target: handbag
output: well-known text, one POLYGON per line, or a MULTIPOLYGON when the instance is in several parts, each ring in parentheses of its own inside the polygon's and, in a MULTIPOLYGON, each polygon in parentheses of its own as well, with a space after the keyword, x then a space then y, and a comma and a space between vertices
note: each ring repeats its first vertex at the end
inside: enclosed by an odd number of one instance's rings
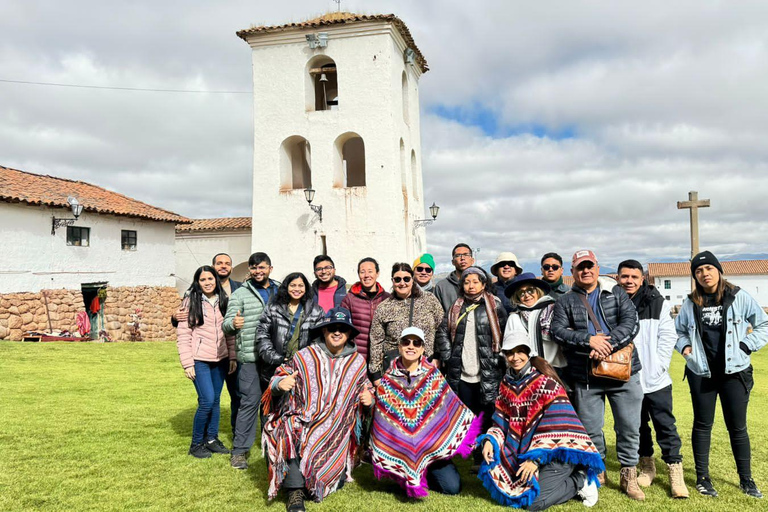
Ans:
MULTIPOLYGON (((624 382, 630 381, 632 366, 632 360, 634 345, 630 342, 627 346, 610 354, 605 360, 591 360, 591 375, 595 377, 604 378, 624 382)), ((593 311, 584 295, 578 294, 586 309, 590 320, 595 328, 598 334, 603 334, 601 327, 593 311)))

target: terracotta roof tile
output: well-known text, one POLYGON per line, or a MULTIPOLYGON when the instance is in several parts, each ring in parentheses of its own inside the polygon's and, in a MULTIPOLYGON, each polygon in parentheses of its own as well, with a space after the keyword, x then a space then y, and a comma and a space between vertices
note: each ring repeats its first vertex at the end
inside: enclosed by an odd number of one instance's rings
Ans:
MULTIPOLYGON (((721 261, 724 275, 755 275, 768 274, 768 260, 741 260, 739 261, 721 261)), ((648 272, 650 278, 661 277, 690 276, 690 263, 686 262, 678 262, 674 263, 648 263, 648 272)))
POLYGON ((427 72, 429 68, 425 58, 418 48, 409 30, 404 22, 393 14, 360 15, 348 12, 334 12, 302 22, 268 26, 256 26, 238 31, 235 34, 247 42, 249 36, 293 30, 301 30, 307 28, 321 28, 325 26, 350 23, 383 21, 390 22, 397 28, 408 46, 413 49, 416 54, 416 59, 422 72, 427 72))
POLYGON ((216 231, 233 230, 250 230, 252 226, 252 221, 251 217, 227 217, 223 218, 193 219, 190 224, 181 224, 176 227, 176 232, 216 231))
POLYGON ((67 199, 69 195, 76 197, 83 206, 84 211, 133 217, 180 224, 190 222, 187 218, 166 210, 155 207, 118 193, 88 183, 45 175, 40 175, 0 166, 0 201, 11 203, 25 203, 31 205, 43 205, 70 209, 67 199))

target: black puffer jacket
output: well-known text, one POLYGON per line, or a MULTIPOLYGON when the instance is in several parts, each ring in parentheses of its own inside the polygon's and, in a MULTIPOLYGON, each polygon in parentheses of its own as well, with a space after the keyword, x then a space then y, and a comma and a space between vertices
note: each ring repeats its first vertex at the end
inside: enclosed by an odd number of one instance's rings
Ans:
MULTIPOLYGON (((557 300, 554 308, 551 332, 555 340, 563 347, 567 362, 568 376, 580 382, 587 382, 596 378, 589 376, 590 361, 589 356, 590 351, 588 325, 591 323, 586 309, 578 294, 586 297, 586 291, 574 284, 571 290, 557 300)), ((609 329, 610 341, 615 351, 623 348, 633 340, 639 329, 638 317, 632 301, 623 289, 611 279, 599 278, 600 294, 600 303, 605 321, 609 329)), ((642 369, 636 349, 633 354, 632 375, 642 369)))
MULTIPOLYGON (((285 362, 285 349, 290 338, 289 334, 294 315, 289 310, 287 305, 275 303, 271 300, 265 308, 260 318, 256 333, 256 338, 261 366, 259 378, 269 380, 277 367, 285 362)), ((300 331, 298 343, 298 350, 304 348, 310 343, 309 331, 324 320, 325 312, 318 304, 311 301, 306 304, 302 323, 297 327, 300 331)))
MULTIPOLYGON (((476 336, 480 361, 480 368, 482 399, 483 404, 493 404, 498 396, 498 389, 506 367, 503 357, 499 354, 494 354, 492 350, 492 334, 484 301, 481 300, 479 307, 474 310, 475 316, 476 336)), ((462 356, 466 325, 466 321, 462 320, 457 327, 454 340, 450 340, 450 330, 448 324, 449 309, 445 314, 436 336, 435 347, 440 353, 440 359, 444 362, 441 368, 450 387, 457 393, 461 378, 462 366, 462 356)), ((506 326, 508 315, 498 298, 495 296, 496 314, 499 320, 502 337, 506 326)), ((461 315, 471 303, 465 302, 460 313, 461 315)))

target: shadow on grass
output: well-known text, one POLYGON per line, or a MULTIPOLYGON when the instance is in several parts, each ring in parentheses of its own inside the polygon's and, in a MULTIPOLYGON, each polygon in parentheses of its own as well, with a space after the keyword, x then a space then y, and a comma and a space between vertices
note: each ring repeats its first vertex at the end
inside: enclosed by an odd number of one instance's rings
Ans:
MULTIPOLYGON (((171 427, 178 437, 187 438, 191 439, 194 417, 196 411, 196 407, 190 407, 179 412, 168 420, 171 427)), ((232 435, 230 421, 230 409, 220 408, 220 422, 219 437, 224 441, 229 440, 231 445, 232 435)))

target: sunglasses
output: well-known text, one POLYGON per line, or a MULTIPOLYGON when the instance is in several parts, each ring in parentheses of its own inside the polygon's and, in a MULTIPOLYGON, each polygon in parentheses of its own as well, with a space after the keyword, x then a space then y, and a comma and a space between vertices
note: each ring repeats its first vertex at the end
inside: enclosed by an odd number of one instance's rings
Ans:
POLYGON ((560 265, 556 264, 551 265, 549 264, 545 264, 541 266, 544 271, 556 270, 555 271, 560 269, 561 267, 560 265))
POLYGON ((401 277, 397 276, 399 277, 393 277, 392 279, 394 283, 399 284, 401 281, 405 283, 409 283, 411 281, 411 277, 409 276, 401 277))
POLYGON ((401 347, 406 347, 410 345, 412 345, 416 348, 418 348, 422 347, 424 343, 422 339, 416 339, 404 338, 399 341, 401 347))
POLYGON ((591 269, 595 267, 594 263, 590 261, 586 261, 580 264, 579 264, 576 270, 579 271, 587 269, 591 269))
POLYGON ((501 268, 504 267, 508 267, 515 268, 517 267, 516 262, 512 261, 503 261, 505 262, 501 262, 497 265, 501 268))
POLYGON ((521 297, 525 295, 535 295, 536 293, 536 288, 525 288, 527 289, 522 289, 518 291, 518 295, 521 297))
POLYGON ((428 267, 416 267, 414 271, 419 272, 431 274, 433 271, 433 269, 432 268, 427 266, 428 267))
POLYGON ((341 324, 336 324, 326 327, 326 328, 330 333, 334 333, 338 332, 339 333, 344 334, 350 331, 350 330, 349 326, 341 324))

